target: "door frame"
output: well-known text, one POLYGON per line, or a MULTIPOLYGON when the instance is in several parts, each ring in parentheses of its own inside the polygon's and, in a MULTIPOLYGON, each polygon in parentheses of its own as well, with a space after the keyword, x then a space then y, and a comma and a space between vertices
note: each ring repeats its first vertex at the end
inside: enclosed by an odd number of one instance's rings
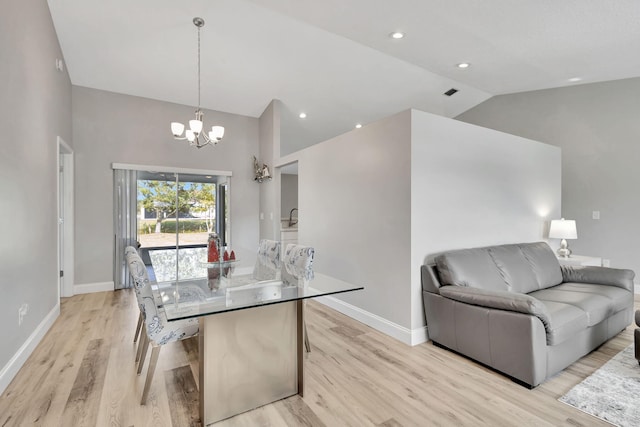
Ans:
POLYGON ((57 200, 56 218, 57 230, 57 270, 62 266, 63 276, 58 273, 58 297, 69 297, 74 295, 74 154, 72 149, 59 135, 57 138, 56 184, 57 200), (63 208, 64 218, 60 218, 61 207, 63 208))

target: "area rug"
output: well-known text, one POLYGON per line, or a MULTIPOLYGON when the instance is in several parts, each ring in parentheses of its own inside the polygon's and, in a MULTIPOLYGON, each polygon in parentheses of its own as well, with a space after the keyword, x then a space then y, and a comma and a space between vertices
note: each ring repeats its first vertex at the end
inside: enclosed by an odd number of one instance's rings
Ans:
POLYGON ((634 356, 634 349, 632 344, 614 357, 590 376, 573 388, 558 400, 615 425, 622 427, 640 426, 640 366, 634 356))

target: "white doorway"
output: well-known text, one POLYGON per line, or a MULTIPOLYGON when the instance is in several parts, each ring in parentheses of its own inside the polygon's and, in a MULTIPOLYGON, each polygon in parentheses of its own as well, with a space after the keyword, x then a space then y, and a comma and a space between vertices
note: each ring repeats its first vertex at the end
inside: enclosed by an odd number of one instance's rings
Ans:
POLYGON ((68 297, 73 296, 74 274, 74 188, 73 184, 74 170, 74 161, 73 150, 59 135, 57 138, 58 154, 57 169, 57 193, 58 252, 58 283, 59 297, 68 297))

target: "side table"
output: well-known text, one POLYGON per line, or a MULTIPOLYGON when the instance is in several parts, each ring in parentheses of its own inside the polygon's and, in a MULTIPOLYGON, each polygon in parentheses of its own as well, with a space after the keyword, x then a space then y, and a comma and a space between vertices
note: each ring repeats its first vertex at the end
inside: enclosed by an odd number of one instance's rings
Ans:
POLYGON ((588 266, 602 266, 602 258, 598 257, 585 256, 579 255, 572 255, 567 258, 561 257, 557 257, 560 264, 563 265, 588 266))

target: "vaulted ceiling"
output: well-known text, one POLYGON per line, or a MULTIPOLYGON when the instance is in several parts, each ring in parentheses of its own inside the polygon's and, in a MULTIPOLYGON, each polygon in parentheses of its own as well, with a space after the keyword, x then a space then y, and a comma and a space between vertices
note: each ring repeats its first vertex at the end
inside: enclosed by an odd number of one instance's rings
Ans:
POLYGON ((410 107, 453 117, 494 95, 640 76, 640 2, 636 0, 324 0, 320 1, 298 0, 48 0, 72 84, 188 105, 197 104, 197 32, 191 20, 198 15, 207 22, 202 31, 202 107, 211 109, 258 117, 273 98, 283 101, 283 148, 284 154, 352 129, 356 123, 364 124, 410 107), (399 41, 388 36, 396 30, 406 35, 399 41), (449 98, 442 94, 451 87, 460 91, 449 98), (472 65, 464 70, 455 66, 464 61, 472 65), (301 111, 308 115, 304 120, 297 117, 301 111))

